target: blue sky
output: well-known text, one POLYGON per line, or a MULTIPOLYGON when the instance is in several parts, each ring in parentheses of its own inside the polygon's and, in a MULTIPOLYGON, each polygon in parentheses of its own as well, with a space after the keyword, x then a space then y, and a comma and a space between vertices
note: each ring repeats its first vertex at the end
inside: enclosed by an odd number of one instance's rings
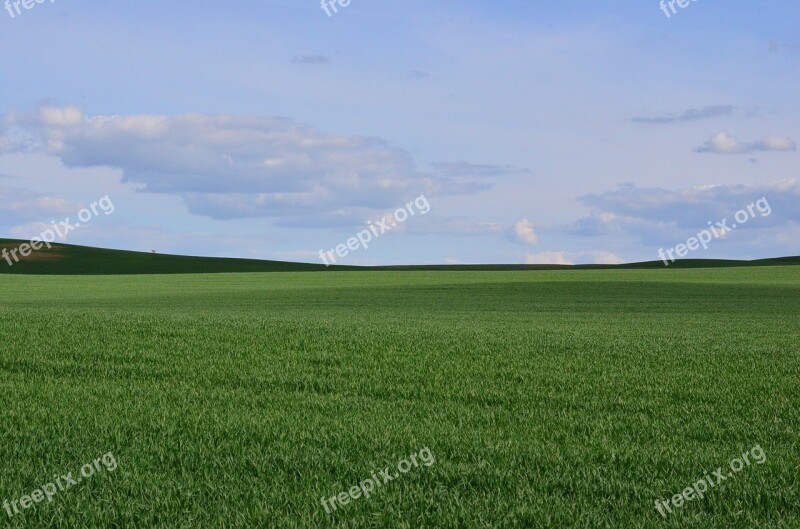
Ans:
POLYGON ((624 262, 657 259, 659 248, 671 248, 763 197, 771 204, 770 215, 758 215, 689 257, 756 258, 800 254, 799 109, 796 100, 800 77, 800 4, 788 0, 746 1, 696 0, 667 18, 657 1, 353 1, 329 18, 316 0, 263 0, 172 2, 54 0, 11 15, 0 11, 0 236, 30 239, 55 219, 59 221, 108 194, 115 210, 69 233, 68 243, 158 252, 319 262, 318 251, 334 247, 423 194, 431 207, 427 214, 414 216, 338 262, 350 264, 624 262))

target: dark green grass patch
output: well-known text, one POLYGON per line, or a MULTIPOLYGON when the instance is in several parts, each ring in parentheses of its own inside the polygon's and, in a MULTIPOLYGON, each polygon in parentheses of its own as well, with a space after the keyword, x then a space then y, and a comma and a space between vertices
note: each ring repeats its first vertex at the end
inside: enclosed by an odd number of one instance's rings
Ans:
MULTIPOLYGON (((35 275, 106 275, 226 273, 352 271, 377 270, 394 271, 478 271, 626 269, 664 269, 663 261, 656 261, 618 265, 529 265, 525 264, 439 265, 364 267, 333 265, 327 267, 320 262, 308 263, 232 258, 186 256, 117 250, 62 244, 56 244, 31 252, 26 248, 27 257, 22 257, 18 250, 26 241, 0 238, 0 251, 4 251, 0 260, 0 274, 35 275)), ((800 265, 800 257, 782 257, 749 261, 694 259, 679 260, 670 265, 669 269, 800 265)))

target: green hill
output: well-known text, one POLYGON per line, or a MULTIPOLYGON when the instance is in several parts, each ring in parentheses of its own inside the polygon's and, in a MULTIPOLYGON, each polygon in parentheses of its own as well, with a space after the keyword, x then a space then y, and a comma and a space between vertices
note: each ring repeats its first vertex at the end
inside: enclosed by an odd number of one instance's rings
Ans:
MULTIPOLYGON (((154 274, 252 272, 318 271, 327 269, 324 265, 309 264, 275 261, 184 256, 105 249, 73 245, 53 244, 51 249, 43 248, 9 267, 6 259, 0 259, 0 274, 94 275, 129 274, 154 274)), ((4 248, 10 250, 17 247, 26 241, 0 239, 0 252, 4 248)), ((347 267, 330 267, 341 270, 347 267)))
MULTIPOLYGON (((44 248, 31 254, 10 266, 5 259, 0 259, 0 274, 77 275, 221 273, 262 272, 341 271, 352 270, 415 270, 486 271, 588 269, 633 269, 664 268, 663 262, 655 261, 617 265, 490 265, 434 265, 370 267, 336 266, 327 267, 322 264, 314 264, 248 259, 185 256, 105 249, 65 244, 53 244, 51 249, 44 248)), ((675 262, 668 268, 701 268, 754 266, 800 265, 800 257, 785 257, 750 261, 695 259, 675 262)), ((27 241, 7 239, 0 239, 0 251, 16 249, 27 241)))

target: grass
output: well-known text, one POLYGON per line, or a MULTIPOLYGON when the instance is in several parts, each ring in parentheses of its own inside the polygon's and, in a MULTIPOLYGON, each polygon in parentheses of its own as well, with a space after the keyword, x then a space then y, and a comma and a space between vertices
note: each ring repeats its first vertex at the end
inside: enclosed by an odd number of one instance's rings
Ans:
POLYGON ((467 528, 511 527, 652 528, 797 528, 800 521, 800 266, 764 266, 756 268, 506 272, 356 272, 119 276, 0 276, 5 302, 0 310, 0 499, 15 499, 111 450, 120 466, 113 472, 104 472, 7 521, 9 527, 112 528, 282 527, 467 528), (754 465, 663 519, 654 508, 655 499, 670 497, 757 444, 764 448, 766 464, 754 465), (437 461, 413 471, 328 515, 319 498, 334 496, 426 446, 437 461))

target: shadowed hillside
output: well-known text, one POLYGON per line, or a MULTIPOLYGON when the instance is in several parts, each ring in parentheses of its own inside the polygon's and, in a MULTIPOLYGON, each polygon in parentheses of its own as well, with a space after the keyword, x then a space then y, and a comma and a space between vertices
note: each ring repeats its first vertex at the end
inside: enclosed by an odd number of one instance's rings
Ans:
MULTIPOLYGON (((125 274, 166 274, 191 273, 257 272, 318 271, 327 269, 322 263, 318 265, 275 261, 182 256, 104 249, 73 245, 53 244, 51 249, 44 247, 10 266, 5 258, 0 259, 0 273, 5 274, 90 275, 125 274)), ((17 247, 26 241, 0 239, 0 252, 4 248, 10 250, 17 247)))
MULTIPOLYGON (((338 266, 327 267, 322 264, 313 264, 247 259, 184 256, 104 249, 73 245, 53 244, 51 249, 42 248, 10 266, 5 258, 0 259, 0 274, 80 275, 156 274, 217 273, 331 271, 364 270, 422 270, 479 271, 605 269, 631 269, 664 268, 663 262, 656 261, 618 265, 518 265, 514 264, 498 265, 435 265, 370 267, 338 266)), ((800 265, 800 257, 784 257, 751 261, 711 260, 684 260, 673 263, 669 268, 699 268, 757 266, 800 265)), ((0 239, 0 251, 15 249, 26 242, 21 240, 0 239)))

